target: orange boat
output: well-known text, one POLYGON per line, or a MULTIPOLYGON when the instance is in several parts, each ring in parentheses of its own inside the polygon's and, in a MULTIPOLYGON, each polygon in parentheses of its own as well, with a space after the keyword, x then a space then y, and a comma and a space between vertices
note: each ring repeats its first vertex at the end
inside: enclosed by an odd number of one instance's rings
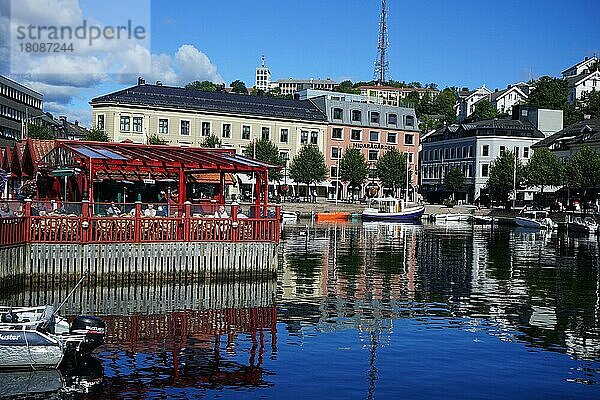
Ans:
POLYGON ((347 221, 349 217, 350 213, 348 212, 319 212, 315 214, 315 220, 319 222, 334 221, 347 221))

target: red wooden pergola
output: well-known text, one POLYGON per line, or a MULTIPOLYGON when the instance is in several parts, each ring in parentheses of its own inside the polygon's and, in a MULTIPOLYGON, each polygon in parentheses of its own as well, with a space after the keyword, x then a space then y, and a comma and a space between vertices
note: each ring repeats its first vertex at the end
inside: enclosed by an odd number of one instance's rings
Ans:
POLYGON ((268 201, 268 169, 280 167, 239 155, 232 149, 215 149, 126 143, 73 141, 56 140, 54 148, 39 161, 38 167, 46 171, 65 169, 71 169, 81 178, 82 186, 81 191, 92 202, 94 201, 93 182, 98 175, 110 175, 118 172, 136 176, 141 180, 145 177, 176 177, 178 184, 178 203, 181 207, 187 199, 186 185, 192 174, 219 173, 221 186, 218 200, 222 205, 225 199, 224 194, 225 175, 232 173, 254 173, 257 178, 255 188, 255 204, 258 208, 262 205, 266 208, 268 201))

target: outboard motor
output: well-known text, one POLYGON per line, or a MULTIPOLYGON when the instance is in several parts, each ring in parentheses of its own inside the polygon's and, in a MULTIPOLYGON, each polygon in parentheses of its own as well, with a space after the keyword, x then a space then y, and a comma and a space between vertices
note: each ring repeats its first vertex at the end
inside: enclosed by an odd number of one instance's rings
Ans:
POLYGON ((78 316, 73 321, 70 328, 70 333, 73 334, 84 335, 85 339, 81 344, 79 351, 82 356, 90 353, 95 349, 103 344, 106 330, 106 325, 102 318, 90 316, 78 316))

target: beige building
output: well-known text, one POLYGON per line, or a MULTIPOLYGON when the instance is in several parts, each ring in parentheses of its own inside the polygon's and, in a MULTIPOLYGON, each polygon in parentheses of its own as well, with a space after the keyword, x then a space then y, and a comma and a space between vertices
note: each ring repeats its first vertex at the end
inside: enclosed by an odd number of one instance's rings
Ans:
POLYGON ((278 80, 274 82, 271 86, 273 88, 279 88, 282 95, 294 95, 298 91, 307 89, 332 91, 338 84, 338 83, 328 78, 324 80, 318 79, 290 79, 284 80, 278 80))
POLYGON ((131 141, 137 143, 147 143, 151 136, 156 135, 172 146, 199 146, 209 135, 216 135, 221 141, 222 147, 233 148, 239 153, 256 139, 265 137, 270 139, 278 146, 279 150, 291 159, 296 155, 302 144, 315 144, 324 152, 326 139, 327 117, 310 101, 292 100, 234 94, 222 92, 210 92, 158 85, 145 84, 141 81, 136 86, 95 98, 90 103, 92 107, 92 118, 94 127, 105 131, 112 141, 131 141))

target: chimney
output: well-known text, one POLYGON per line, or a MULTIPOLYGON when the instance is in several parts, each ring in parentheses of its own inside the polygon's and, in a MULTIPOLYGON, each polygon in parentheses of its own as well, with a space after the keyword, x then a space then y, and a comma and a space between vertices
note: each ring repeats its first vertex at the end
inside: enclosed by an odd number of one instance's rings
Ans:
POLYGON ((138 85, 143 85, 145 84, 145 80, 144 78, 140 76, 139 78, 138 76, 138 85))
POLYGON ((162 82, 163 81, 157 80, 156 82, 156 86, 162 86, 163 85, 162 82))
POLYGON ((587 57, 586 55, 584 61, 588 61, 589 59, 588 55, 587 57))
POLYGON ((500 89, 496 88, 495 87, 494 92, 498 92, 499 90, 500 89))
POLYGON ((74 121, 75 126, 79 126, 78 123, 79 125, 79 121, 77 120, 74 121))
POLYGON ((512 87, 512 85, 507 85, 507 89, 511 89, 512 87))
POLYGON ((63 115, 61 115, 60 117, 59 115, 59 120, 62 126, 66 126, 67 122, 67 117, 63 115))

